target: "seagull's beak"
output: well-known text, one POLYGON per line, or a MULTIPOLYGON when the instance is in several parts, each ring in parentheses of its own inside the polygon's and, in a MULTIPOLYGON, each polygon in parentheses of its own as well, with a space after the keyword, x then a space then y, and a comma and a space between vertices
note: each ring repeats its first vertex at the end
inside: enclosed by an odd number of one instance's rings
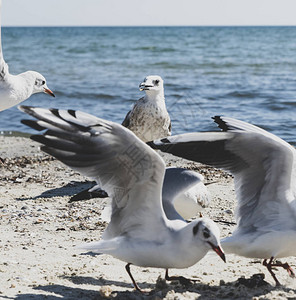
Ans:
POLYGON ((145 89, 145 84, 143 81, 139 86, 139 90, 142 91, 145 89))
POLYGON ((208 242, 212 248, 213 250, 214 251, 218 254, 223 261, 226 262, 226 258, 224 253, 220 246, 216 246, 214 245, 210 242, 208 242))
POLYGON ((55 97, 54 93, 48 88, 44 88, 44 93, 46 93, 51 96, 54 97, 55 97))
POLYGON ((154 86, 152 85, 150 85, 144 82, 143 82, 139 85, 139 89, 140 91, 147 90, 148 90, 154 86))

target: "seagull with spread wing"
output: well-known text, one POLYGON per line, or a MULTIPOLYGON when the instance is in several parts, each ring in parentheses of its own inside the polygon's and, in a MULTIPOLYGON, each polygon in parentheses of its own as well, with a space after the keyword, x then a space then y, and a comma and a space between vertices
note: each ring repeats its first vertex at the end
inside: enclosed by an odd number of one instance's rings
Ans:
MULTIPOLYGON (((83 248, 95 252, 109 254, 127 263, 126 269, 136 289, 141 291, 129 270, 131 264, 144 267, 153 267, 166 269, 166 280, 178 280, 188 282, 182 277, 168 276, 168 268, 187 268, 198 262, 212 248, 225 262, 225 257, 220 245, 220 233, 218 227, 211 219, 201 218, 188 223, 170 208, 170 213, 165 214, 162 202, 162 189, 165 171, 165 163, 159 155, 129 130, 118 124, 98 118, 80 111, 48 109, 20 106, 21 110, 32 116, 38 120, 22 120, 24 124, 41 131, 46 130, 44 134, 32 135, 32 139, 43 144, 41 150, 55 157, 73 169, 91 178, 95 179, 110 196, 112 200, 112 209, 111 220, 100 241, 82 245, 83 248)), ((170 192, 173 199, 183 188, 179 188, 170 192)))
POLYGON ((287 270, 291 277, 295 277, 293 270, 287 263, 275 262, 275 259, 296 255, 296 149, 276 136, 260 128, 242 121, 225 117, 214 117, 215 121, 224 132, 189 133, 170 137, 151 143, 152 147, 171 154, 224 169, 233 174, 236 194, 238 202, 236 212, 237 227, 231 236, 223 239, 221 243, 226 252, 252 258, 261 258, 278 286, 280 284, 273 271, 273 267, 282 267, 287 270))

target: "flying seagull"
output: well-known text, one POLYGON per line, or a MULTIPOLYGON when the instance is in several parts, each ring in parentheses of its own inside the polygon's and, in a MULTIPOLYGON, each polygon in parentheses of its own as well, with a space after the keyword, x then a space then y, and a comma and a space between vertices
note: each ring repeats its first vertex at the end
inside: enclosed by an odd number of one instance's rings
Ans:
POLYGON ((161 77, 156 75, 151 75, 146 77, 139 87, 141 91, 145 90, 145 96, 139 99, 134 105, 131 111, 128 112, 122 124, 125 127, 134 132, 134 134, 144 142, 148 142, 157 139, 171 135, 171 123, 169 115, 166 108, 165 102, 163 81, 161 77))
POLYGON ((165 171, 165 163, 159 155, 129 130, 118 124, 98 118, 80 111, 48 109, 20 106, 20 109, 38 120, 22 120, 24 124, 41 131, 46 130, 42 135, 32 135, 32 139, 43 144, 41 149, 82 174, 95 179, 110 196, 112 200, 112 211, 111 220, 100 241, 83 245, 83 249, 87 249, 95 252, 109 254, 127 263, 126 269, 136 289, 141 291, 129 270, 131 264, 144 267, 151 267, 162 268, 166 270, 165 279, 187 281, 182 277, 168 276, 168 268, 187 268, 198 262, 212 248, 225 262, 225 256, 220 246, 220 235, 219 228, 211 219, 201 218, 188 223, 181 218, 170 220, 165 214, 162 203, 162 189, 165 171))
MULTIPOLYGON (((46 84, 46 80, 40 73, 33 71, 27 71, 23 73, 17 75, 13 75, 9 73, 9 68, 3 57, 1 35, 1 15, 0 17, 0 111, 2 111, 18 104, 23 101, 27 99, 33 94, 43 92, 48 94, 53 97, 55 97, 52 91, 48 88, 46 84)), ((0 0, 0 16, 1 12, 2 0, 0 0)))
POLYGON ((275 262, 276 258, 296 256, 296 151, 292 146, 278 137, 260 128, 242 121, 225 117, 214 117, 215 121, 224 132, 189 133, 170 137, 151 143, 153 147, 180 157, 207 164, 227 170, 233 174, 237 201, 236 217, 237 227, 231 236, 220 241, 226 252, 250 258, 261 258, 275 281, 276 285, 281 285, 273 272, 272 267, 284 267, 292 278, 296 276, 288 264, 275 262))

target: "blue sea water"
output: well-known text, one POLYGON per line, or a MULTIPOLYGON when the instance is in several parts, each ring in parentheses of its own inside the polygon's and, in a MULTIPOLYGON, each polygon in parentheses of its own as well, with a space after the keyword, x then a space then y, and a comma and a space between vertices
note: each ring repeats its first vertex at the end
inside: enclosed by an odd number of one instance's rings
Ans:
MULTIPOLYGON (((144 94, 137 88, 146 75, 159 75, 164 79, 167 108, 171 116, 173 134, 195 131, 217 130, 210 117, 220 115, 234 117, 258 125, 296 145, 296 27, 72 27, 20 28, 16 27, 2 29, 2 41, 4 56, 10 67, 10 72, 14 74, 30 69, 38 71, 46 77, 48 85, 56 95, 54 99, 44 94, 34 95, 23 104, 36 106, 78 109, 120 123, 134 102, 144 94)), ((20 123, 21 118, 28 118, 15 107, 0 113, 0 131, 11 131, 34 132, 20 123)))

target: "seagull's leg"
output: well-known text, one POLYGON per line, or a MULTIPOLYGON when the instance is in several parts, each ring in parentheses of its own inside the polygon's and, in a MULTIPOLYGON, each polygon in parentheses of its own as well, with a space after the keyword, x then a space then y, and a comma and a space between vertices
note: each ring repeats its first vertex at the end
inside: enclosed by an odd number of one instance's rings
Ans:
POLYGON ((281 286, 281 285, 277 278, 276 277, 275 273, 272 270, 272 266, 275 266, 272 263, 272 262, 274 258, 275 257, 271 257, 269 262, 267 264, 267 259, 264 259, 263 264, 265 266, 266 266, 271 275, 275 281, 276 282, 276 286, 281 286))
POLYGON ((288 263, 275 263, 270 266, 277 267, 282 267, 286 270, 287 270, 288 273, 290 277, 294 278, 295 276, 295 274, 293 270, 289 265, 288 263))
POLYGON ((146 292, 140 289, 133 277, 131 273, 130 268, 131 263, 128 263, 125 267, 125 268, 131 279, 136 290, 140 292, 140 293, 147 294, 146 292))
POLYGON ((169 276, 168 273, 168 269, 166 269, 165 278, 167 281, 171 281, 178 280, 181 284, 187 286, 185 285, 189 285, 193 283, 194 282, 196 282, 196 280, 186 278, 182 276, 169 276))

